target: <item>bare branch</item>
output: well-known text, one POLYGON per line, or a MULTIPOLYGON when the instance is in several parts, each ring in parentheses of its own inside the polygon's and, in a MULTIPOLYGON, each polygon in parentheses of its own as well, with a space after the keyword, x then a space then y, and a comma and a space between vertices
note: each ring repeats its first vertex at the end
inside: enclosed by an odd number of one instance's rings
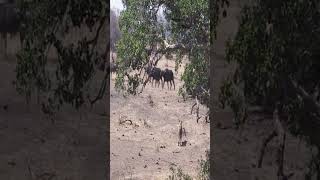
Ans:
POLYGON ((271 140, 277 135, 276 131, 273 131, 263 142, 263 144, 261 148, 259 157, 258 162, 258 168, 261 168, 264 155, 266 147, 271 140))
POLYGON ((320 106, 318 102, 308 93, 307 92, 306 90, 299 86, 297 82, 291 79, 289 79, 289 81, 298 95, 300 95, 303 99, 310 107, 311 112, 312 111, 315 111, 319 116, 320 114, 320 106))

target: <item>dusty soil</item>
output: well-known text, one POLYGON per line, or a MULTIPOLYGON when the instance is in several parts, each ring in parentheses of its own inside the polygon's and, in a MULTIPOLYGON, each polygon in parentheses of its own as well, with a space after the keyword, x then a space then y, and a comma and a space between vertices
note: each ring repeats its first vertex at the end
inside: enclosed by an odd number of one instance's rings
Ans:
MULTIPOLYGON (((181 167, 183 171, 195 177, 198 171, 198 159, 204 159, 205 151, 209 149, 210 143, 210 129, 209 124, 205 122, 204 116, 207 111, 206 107, 200 106, 200 114, 202 117, 197 125, 195 114, 191 115, 190 111, 194 101, 190 100, 183 101, 182 97, 178 96, 178 90, 182 83, 180 80, 183 66, 179 69, 179 74, 175 76, 176 89, 168 90, 166 85, 164 89, 160 87, 151 87, 151 84, 147 84, 143 92, 136 96, 132 96, 124 97, 114 89, 115 74, 111 81, 111 95, 110 99, 111 111, 110 133, 111 141, 110 145, 111 151, 111 179, 163 179, 168 178, 170 166, 177 167, 181 167), (183 125, 186 131, 186 138, 187 142, 186 146, 178 146, 178 130, 179 120, 183 120, 183 125), (128 119, 132 121, 132 125, 128 122, 120 124, 120 120, 128 119)), ((168 62, 169 68, 174 70, 174 62, 162 59, 157 67, 164 68, 164 64, 168 62)))
MULTIPOLYGON (((266 180, 277 179, 277 169, 278 167, 276 162, 277 154, 277 149, 279 146, 278 138, 274 138, 268 145, 266 149, 261 168, 257 168, 258 160, 263 141, 274 130, 272 122, 273 120, 268 117, 263 117, 262 115, 250 114, 248 119, 244 127, 238 130, 235 127, 232 121, 233 117, 233 112, 229 109, 220 109, 216 101, 215 108, 215 115, 213 119, 212 142, 213 142, 212 146, 214 155, 213 158, 214 164, 213 168, 214 174, 213 179, 218 180, 266 180), (220 128, 216 125, 220 123, 220 128)), ((293 136, 288 133, 286 138, 284 160, 284 173, 287 174, 294 173, 290 180, 299 180, 304 179, 304 173, 308 170, 307 166, 311 156, 311 150, 305 141, 293 136)), ((218 92, 222 81, 230 70, 223 60, 216 56, 215 64, 217 75, 214 79, 217 85, 215 91, 218 92)), ((215 101, 217 98, 218 93, 215 93, 215 101)))
POLYGON ((41 113, 41 107, 33 99, 28 106, 24 97, 19 95, 12 84, 12 82, 15 78, 14 70, 15 66, 15 62, 1 59, 0 64, 0 143, 0 179, 7 180, 12 180, 25 179, 36 180, 40 179, 44 180, 49 179, 54 180, 58 179, 73 180, 104 179, 106 175, 106 159, 107 155, 106 148, 106 121, 106 102, 102 101, 95 105, 92 109, 82 109, 78 112, 70 107, 63 107, 60 113, 55 116, 55 124, 41 113))
MULTIPOLYGON (((227 128, 225 129, 214 128, 213 142, 214 156, 213 160, 215 164, 213 168, 214 174, 213 178, 219 180, 237 180, 235 179, 243 180, 264 180, 277 179, 277 163, 276 163, 278 143, 277 138, 274 138, 268 145, 266 149, 265 154, 261 168, 257 168, 258 159, 262 145, 262 141, 268 136, 273 129, 270 120, 266 119, 262 120, 258 117, 253 117, 251 116, 247 123, 249 123, 241 130, 236 130, 232 128, 232 122, 230 122, 232 115, 229 111, 216 113, 216 119, 223 122, 223 126, 227 128)), ((294 173, 290 180, 299 180, 304 179, 304 174, 308 169, 307 167, 311 152, 306 143, 288 134, 287 135, 285 146, 284 165, 284 173, 287 175, 291 173, 294 173)))

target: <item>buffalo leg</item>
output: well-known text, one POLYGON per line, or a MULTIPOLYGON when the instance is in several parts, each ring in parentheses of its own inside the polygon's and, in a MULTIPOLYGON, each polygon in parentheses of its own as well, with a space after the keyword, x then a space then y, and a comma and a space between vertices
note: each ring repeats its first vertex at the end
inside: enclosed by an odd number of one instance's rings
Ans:
POLYGON ((172 80, 174 88, 175 91, 175 83, 173 79, 172 80))

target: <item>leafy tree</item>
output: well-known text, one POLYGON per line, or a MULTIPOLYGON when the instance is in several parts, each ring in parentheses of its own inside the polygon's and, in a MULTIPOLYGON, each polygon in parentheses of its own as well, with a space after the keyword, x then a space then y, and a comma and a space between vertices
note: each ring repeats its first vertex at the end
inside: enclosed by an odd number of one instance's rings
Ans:
MULTIPOLYGON (((270 114, 274 108, 279 109, 281 125, 288 128, 291 133, 304 138, 312 145, 316 146, 319 152, 320 144, 319 124, 320 118, 319 94, 320 53, 320 20, 319 3, 315 0, 304 0, 298 1, 294 0, 282 1, 270 0, 272 1, 261 0, 251 6, 247 6, 242 10, 240 26, 239 30, 234 40, 229 42, 226 54, 228 62, 236 62, 237 67, 234 73, 225 83, 221 90, 220 96, 222 104, 230 105, 234 111, 238 123, 241 124, 249 107, 257 105, 263 107, 263 111, 270 114)), ((318 173, 317 179, 320 179, 320 153, 319 153, 312 162, 314 168, 309 169, 313 171, 308 174, 318 173)))
POLYGON ((149 1, 145 0, 123 0, 125 10, 121 12, 119 23, 121 33, 121 37, 117 44, 117 55, 119 67, 115 84, 116 88, 130 94, 137 94, 139 91, 139 86, 144 84, 142 75, 144 67, 153 54, 154 66, 163 55, 169 58, 175 54, 177 58, 175 70, 177 71, 178 67, 182 62, 182 58, 186 55, 189 61, 182 76, 184 84, 179 93, 184 96, 190 95, 193 97, 198 96, 202 103, 208 106, 210 93, 209 92, 210 83, 209 66, 210 55, 213 51, 210 45, 213 44, 217 35, 216 28, 219 22, 219 17, 226 16, 226 9, 229 5, 229 1, 225 0, 213 0, 209 1, 203 0, 153 0, 149 1), (160 23, 157 18, 157 13, 163 9, 166 23, 160 23), (209 12, 209 5, 211 10, 209 12))
POLYGON ((48 0, 36 1, 17 1, 21 29, 20 31, 24 33, 21 50, 17 54, 18 63, 16 69, 16 89, 22 94, 26 95, 28 101, 35 91, 39 97, 43 97, 42 102, 43 112, 52 114, 64 104, 70 104, 77 108, 85 104, 92 104, 103 97, 106 86, 109 73, 105 72, 104 79, 101 83, 100 93, 94 98, 90 88, 93 79, 99 70, 98 67, 104 60, 105 50, 109 50, 107 39, 105 39, 106 49, 102 50, 98 48, 98 43, 99 39, 106 37, 106 28, 108 21, 109 10, 107 1, 101 0, 60 0, 52 1, 48 0), (77 41, 69 42, 65 41, 66 36, 71 33, 70 29, 80 29, 88 29, 88 33, 77 41), (54 64, 49 64, 48 59, 48 53, 50 49, 56 50, 58 62, 54 64))
POLYGON ((116 81, 116 85, 117 89, 124 90, 131 94, 137 94, 139 85, 144 84, 142 75, 143 68, 149 61, 153 55, 154 64, 155 66, 162 56, 169 58, 174 54, 177 56, 175 70, 177 71, 182 62, 182 58, 186 55, 189 61, 182 77, 184 85, 178 92, 182 95, 190 95, 193 97, 198 96, 203 104, 209 104, 209 68, 210 34, 215 37, 215 30, 218 23, 219 11, 220 7, 224 8, 230 3, 227 1, 214 1, 215 11, 209 17, 209 1, 203 0, 179 0, 175 1, 163 0, 154 0, 150 1, 144 0, 128 0, 123 1, 126 9, 121 13, 119 23, 122 36, 117 45, 119 69, 116 81), (167 26, 159 23, 157 14, 162 8, 167 26), (210 17, 212 17, 211 21, 212 26, 210 29, 210 17), (127 84, 125 80, 128 80, 127 84))

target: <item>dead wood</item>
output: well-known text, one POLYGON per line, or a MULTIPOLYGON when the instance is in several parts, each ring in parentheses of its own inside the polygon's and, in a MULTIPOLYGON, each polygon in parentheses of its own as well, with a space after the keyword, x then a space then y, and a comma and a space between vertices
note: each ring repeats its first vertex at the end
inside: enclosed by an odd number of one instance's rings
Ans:
MULTIPOLYGON (((265 150, 269 142, 276 137, 278 138, 279 144, 277 154, 277 164, 278 168, 277 172, 278 180, 284 180, 289 178, 289 176, 286 176, 284 172, 284 156, 285 146, 286 134, 282 124, 279 117, 278 110, 276 107, 273 113, 273 117, 274 129, 272 133, 264 140, 261 148, 259 157, 258 162, 258 168, 261 168, 265 150)), ((293 174, 290 174, 290 178, 292 175, 293 174)))
POLYGON ((261 168, 264 155, 265 151, 266 148, 269 142, 276 136, 277 136, 277 135, 276 131, 274 131, 266 138, 265 139, 263 142, 263 144, 260 150, 260 153, 258 161, 258 168, 261 168))

